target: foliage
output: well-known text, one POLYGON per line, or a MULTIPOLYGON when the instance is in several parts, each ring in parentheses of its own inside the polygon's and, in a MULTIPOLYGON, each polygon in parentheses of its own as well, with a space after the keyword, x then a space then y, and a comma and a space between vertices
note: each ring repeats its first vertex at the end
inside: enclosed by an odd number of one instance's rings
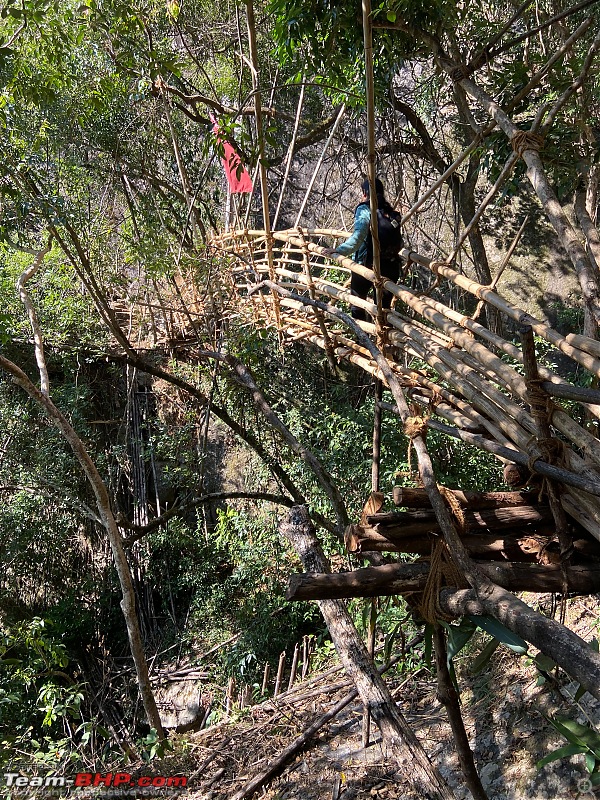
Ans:
MULTIPOLYGON (((82 722, 82 703, 84 699, 84 687, 74 682, 65 670, 70 665, 67 650, 49 621, 38 617, 2 628, 0 634, 0 733, 1 737, 0 758, 4 765, 15 764, 15 746, 33 748, 34 759, 58 763, 61 759, 60 750, 73 733, 72 724, 78 729, 82 722)), ((76 759, 77 744, 74 740, 68 747, 76 759)))
MULTIPOLYGON (((492 635, 494 641, 503 644, 515 653, 522 655, 527 653, 528 647, 523 639, 508 629, 496 619, 488 616, 470 615, 465 615, 459 622, 450 624, 443 621, 441 622, 447 633, 447 666, 454 683, 458 687, 453 659, 459 654, 471 639, 478 628, 492 635)), ((472 665, 472 672, 476 673, 482 670, 489 660, 495 649, 487 645, 472 665)))
POLYGON ((555 716, 546 718, 550 724, 570 743, 556 749, 537 762, 538 769, 553 761, 579 754, 584 754, 586 767, 589 773, 592 786, 600 786, 600 736, 591 725, 584 725, 565 717, 555 716))

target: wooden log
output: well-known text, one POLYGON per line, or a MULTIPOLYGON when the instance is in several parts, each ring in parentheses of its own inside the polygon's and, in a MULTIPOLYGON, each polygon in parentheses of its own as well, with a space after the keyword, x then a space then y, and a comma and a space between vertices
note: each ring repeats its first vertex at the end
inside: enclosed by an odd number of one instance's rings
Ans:
POLYGON ((265 695, 267 691, 270 674, 270 666, 269 662, 266 662, 264 667, 263 678, 261 689, 261 696, 265 695))
MULTIPOLYGON (((537 493, 524 491, 506 492, 483 492, 451 490, 453 495, 463 508, 478 509, 490 509, 511 506, 533 506, 537 497, 537 493)), ((410 508, 431 508, 426 489, 420 488, 393 486, 393 500, 395 505, 410 508)))
MULTIPOLYGON (((319 600, 361 597, 386 596, 420 591, 424 588, 429 570, 429 563, 421 562, 410 564, 391 564, 375 567, 369 567, 345 573, 306 573, 289 576, 286 598, 290 601, 303 600, 319 600)), ((544 593, 562 591, 563 574, 560 565, 525 564, 512 562, 477 562, 481 571, 498 585, 510 591, 528 591, 544 593)), ((592 594, 600 591, 600 565, 566 566, 568 592, 575 594, 592 594)))
MULTIPOLYGON (((476 560, 494 560, 527 562, 536 561, 540 553, 545 552, 545 558, 551 561, 558 555, 553 550, 543 551, 554 536, 554 530, 546 526, 529 533, 518 530, 508 530, 496 535, 476 534, 461 537, 470 557, 476 560)), ((431 551, 431 537, 412 537, 395 542, 378 533, 371 534, 369 530, 369 536, 352 538, 353 549, 348 551, 353 553, 386 552, 407 553, 428 556, 431 551)), ((581 559, 600 560, 600 547, 592 538, 577 538, 573 543, 575 557, 581 559)))
MULTIPOLYGON (((531 524, 539 525, 552 520, 551 510, 546 506, 515 506, 477 510, 465 510, 464 515, 465 527, 466 531, 489 530, 495 530, 509 527, 513 528, 531 524)), ((438 532, 440 529, 433 511, 423 509, 415 511, 383 513, 367 516, 366 522, 379 533, 394 541, 407 537, 416 536, 430 532, 438 532)))

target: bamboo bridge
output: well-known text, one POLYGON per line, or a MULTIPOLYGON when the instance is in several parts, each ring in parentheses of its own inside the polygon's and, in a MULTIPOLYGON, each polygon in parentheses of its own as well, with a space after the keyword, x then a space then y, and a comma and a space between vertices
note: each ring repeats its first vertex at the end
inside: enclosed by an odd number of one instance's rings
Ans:
MULTIPOLYGON (((576 386, 536 361, 534 335, 545 342, 550 355, 560 355, 561 364, 571 365, 585 383, 595 385, 600 377, 600 342, 582 335, 564 335, 509 302, 491 286, 483 286, 454 269, 449 262, 435 262, 406 248, 401 253, 403 268, 398 284, 380 278, 372 271, 343 256, 327 256, 325 249, 348 235, 341 230, 299 228, 265 234, 264 230, 232 230, 210 241, 215 258, 228 260, 237 313, 258 326, 275 327, 283 343, 305 342, 321 348, 332 366, 339 362, 350 362, 385 384, 399 385, 410 401, 410 418, 397 404, 379 402, 380 409, 401 415, 407 435, 416 422, 418 430, 434 429, 494 455, 505 465, 505 478, 515 491, 482 494, 445 490, 446 501, 458 516, 463 544, 493 581, 510 590, 593 592, 600 590, 600 443, 597 433, 600 416, 600 391, 576 386), (353 270, 374 283, 379 298, 383 288, 395 296, 390 311, 351 294, 348 281, 353 270), (432 290, 444 281, 453 290, 445 295, 461 298, 461 305, 475 307, 471 316, 432 297, 432 290), (503 315, 516 340, 510 341, 484 323, 503 315), (347 310, 353 306, 365 309, 371 322, 354 321, 347 310), (431 284, 423 291, 411 287, 415 270, 431 284), (521 491, 528 482, 534 484, 530 491, 521 491)), ((375 494, 359 525, 350 526, 345 539, 350 552, 380 551, 428 553, 439 531, 426 493, 397 488, 396 503, 410 511, 380 514, 382 503, 375 494)), ((424 570, 406 570, 372 586, 341 577, 336 588, 328 577, 320 589, 300 576, 290 588, 289 597, 360 596, 403 592, 403 587, 424 584, 424 570)))

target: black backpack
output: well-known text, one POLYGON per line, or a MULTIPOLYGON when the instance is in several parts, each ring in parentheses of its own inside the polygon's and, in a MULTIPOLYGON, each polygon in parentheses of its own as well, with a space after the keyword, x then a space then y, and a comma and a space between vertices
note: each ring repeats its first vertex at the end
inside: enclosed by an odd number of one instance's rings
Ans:
MULTIPOLYGON (((384 208, 377 208, 378 230, 378 234, 381 258, 389 260, 395 260, 404 246, 404 242, 401 230, 401 223, 402 215, 389 205, 384 208)), ((367 263, 372 263, 373 253, 372 238, 370 233, 367 242, 367 263)))

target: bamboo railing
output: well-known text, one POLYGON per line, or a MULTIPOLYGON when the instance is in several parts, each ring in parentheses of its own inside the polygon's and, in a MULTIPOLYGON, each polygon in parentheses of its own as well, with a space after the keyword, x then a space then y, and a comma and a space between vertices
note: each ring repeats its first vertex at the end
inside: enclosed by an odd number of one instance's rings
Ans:
MULTIPOLYGON (((596 419, 600 419, 600 391, 576 387, 548 368, 538 367, 538 386, 547 396, 547 419, 558 445, 551 459, 546 442, 538 442, 536 422, 529 406, 531 384, 525 374, 522 348, 467 315, 401 282, 386 281, 384 287, 396 297, 383 329, 376 327, 376 303, 353 296, 348 288, 351 271, 374 281, 374 272, 342 256, 326 257, 323 248, 348 235, 343 231, 329 229, 272 231, 272 249, 269 253, 264 230, 239 230, 221 234, 210 242, 215 255, 229 259, 231 281, 237 299, 236 312, 256 324, 277 327, 285 342, 305 341, 324 349, 330 360, 349 361, 380 380, 384 378, 370 352, 356 342, 351 327, 336 315, 336 310, 347 312, 351 306, 364 308, 374 322, 358 322, 359 327, 381 345, 390 366, 433 427, 494 454, 502 460, 520 463, 563 484, 559 497, 566 512, 600 541, 600 442, 596 434, 596 419), (558 398, 570 398, 571 412, 558 398)), ((449 266, 405 249, 401 254, 404 262, 426 272, 503 313, 517 330, 529 327, 539 338, 591 379, 600 378, 600 343, 580 335, 563 336, 546 322, 537 319, 508 301, 494 289, 479 284, 449 266)))

